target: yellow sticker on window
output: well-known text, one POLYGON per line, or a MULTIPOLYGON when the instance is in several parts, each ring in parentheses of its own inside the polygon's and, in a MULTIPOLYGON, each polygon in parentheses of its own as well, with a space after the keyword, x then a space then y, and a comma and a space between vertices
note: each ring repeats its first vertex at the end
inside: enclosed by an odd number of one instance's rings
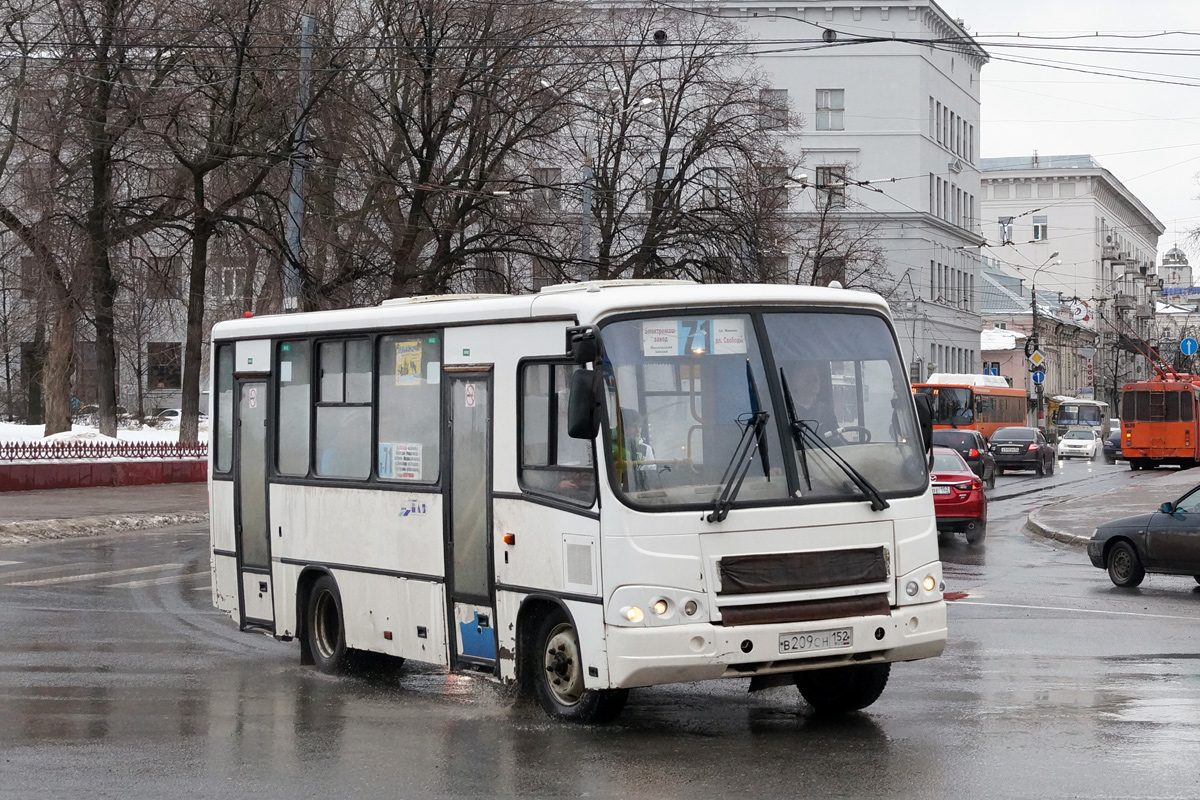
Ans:
POLYGON ((399 386, 414 385, 420 385, 422 381, 422 345, 421 340, 397 341, 395 356, 395 385, 399 386))

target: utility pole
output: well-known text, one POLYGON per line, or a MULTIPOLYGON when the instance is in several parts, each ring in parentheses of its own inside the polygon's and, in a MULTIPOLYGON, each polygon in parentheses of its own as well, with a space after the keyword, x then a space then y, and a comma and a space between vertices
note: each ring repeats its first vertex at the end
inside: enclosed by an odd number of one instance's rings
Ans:
MULTIPOLYGON (((1036 291, 1036 279, 1039 272, 1044 268, 1052 263, 1061 264, 1061 261, 1054 261, 1059 255, 1059 251, 1054 251, 1044 263, 1035 270, 1031 282, 1031 298, 1032 326, 1031 335, 1033 342, 1033 352, 1037 353, 1040 349, 1040 340, 1038 332, 1038 313, 1036 291)), ((1035 427, 1039 426, 1043 418, 1043 402, 1044 394, 1043 383, 1035 383, 1036 404, 1035 427)))
POLYGON ((285 313, 299 311, 301 248, 304 173, 308 154, 306 130, 310 89, 309 83, 312 53, 311 39, 315 29, 315 16, 304 14, 301 21, 297 123, 293 134, 292 167, 290 180, 286 237, 287 251, 284 264, 283 287, 283 303, 285 313))

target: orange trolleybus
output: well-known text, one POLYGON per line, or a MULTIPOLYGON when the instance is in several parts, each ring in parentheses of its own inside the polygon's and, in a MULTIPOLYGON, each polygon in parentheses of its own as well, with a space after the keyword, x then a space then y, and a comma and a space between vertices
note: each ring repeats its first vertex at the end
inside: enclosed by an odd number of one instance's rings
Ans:
POLYGON ((933 373, 926 382, 912 385, 914 393, 931 395, 933 399, 935 429, 960 428, 977 430, 988 439, 999 428, 1007 426, 1023 426, 1027 424, 1027 400, 1024 390, 1011 388, 1004 377, 991 375, 933 373))
POLYGON ((1158 378, 1128 384, 1123 387, 1121 408, 1122 452, 1133 470, 1151 468, 1163 464, 1176 464, 1184 468, 1195 466, 1200 460, 1200 415, 1197 411, 1197 403, 1200 398, 1200 376, 1159 371, 1158 378))

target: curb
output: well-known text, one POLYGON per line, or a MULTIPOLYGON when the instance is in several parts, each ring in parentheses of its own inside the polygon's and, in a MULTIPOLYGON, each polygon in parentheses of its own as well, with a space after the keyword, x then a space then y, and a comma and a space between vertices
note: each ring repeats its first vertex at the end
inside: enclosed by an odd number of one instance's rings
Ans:
POLYGON ((1037 510, 1028 515, 1025 527, 1035 535, 1039 537, 1062 543, 1075 548, 1085 548, 1090 537, 1079 536, 1062 530, 1054 529, 1044 525, 1036 520, 1037 510))
POLYGON ((208 512, 187 512, 99 516, 14 522, 0 525, 0 544, 24 544, 33 542, 85 537, 208 521, 208 512))

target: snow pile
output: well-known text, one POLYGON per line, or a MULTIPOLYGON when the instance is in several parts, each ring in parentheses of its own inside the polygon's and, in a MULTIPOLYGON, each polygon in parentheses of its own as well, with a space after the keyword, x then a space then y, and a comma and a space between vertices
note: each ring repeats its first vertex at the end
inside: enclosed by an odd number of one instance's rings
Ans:
MULTIPOLYGON (((115 444, 119 442, 143 442, 147 443, 178 442, 179 429, 154 428, 149 425, 131 429, 119 428, 115 438, 100 434, 94 426, 74 424, 71 431, 65 431, 46 437, 44 433, 45 425, 22 425, 11 423, 0 423, 0 442, 87 442, 99 444, 115 444)), ((207 424, 202 424, 198 433, 198 439, 202 442, 208 442, 207 424)))
POLYGON ((989 351, 1010 350, 1017 349, 1017 341, 1028 337, 1018 331, 1003 329, 986 329, 981 332, 981 351, 985 352, 989 351))

